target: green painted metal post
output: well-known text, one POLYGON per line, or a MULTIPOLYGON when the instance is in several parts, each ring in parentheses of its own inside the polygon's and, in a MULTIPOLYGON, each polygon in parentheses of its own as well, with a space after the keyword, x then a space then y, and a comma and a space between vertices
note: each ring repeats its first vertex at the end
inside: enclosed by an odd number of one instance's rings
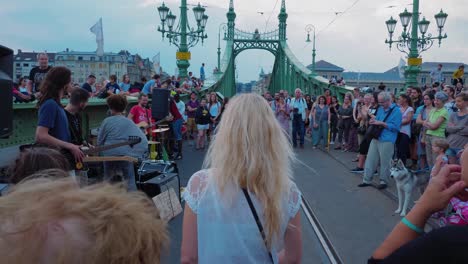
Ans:
MULTIPOLYGON (((188 52, 187 35, 187 0, 181 0, 180 13, 181 11, 180 24, 180 41, 179 52, 188 52)), ((187 70, 190 65, 189 61, 184 59, 185 60, 177 60, 177 66, 179 70, 179 75, 182 79, 187 77, 188 75, 188 70, 187 70)))
MULTIPOLYGON (((419 20, 419 0, 413 0, 412 26, 411 31, 411 38, 410 51, 408 57, 409 63, 413 59, 417 59, 419 56, 418 49, 417 44, 418 46, 418 27, 417 27, 419 20)), ((409 65, 406 69, 406 80, 405 87, 418 87, 417 77, 420 72, 420 65, 409 65)))

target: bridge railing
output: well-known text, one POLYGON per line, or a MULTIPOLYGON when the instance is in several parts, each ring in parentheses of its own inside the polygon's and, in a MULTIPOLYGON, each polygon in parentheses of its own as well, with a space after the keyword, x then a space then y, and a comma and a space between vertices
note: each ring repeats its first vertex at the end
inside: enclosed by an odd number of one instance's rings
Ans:
POLYGON ((234 32, 234 39, 239 40, 275 40, 275 41, 279 40, 279 30, 276 30, 268 32, 260 33, 257 31, 253 33, 251 32, 247 32, 236 28, 234 32))
POLYGON ((226 43, 226 48, 220 63, 220 69, 206 80, 203 91, 202 89, 202 94, 206 94, 208 92, 217 92, 222 95, 221 97, 227 96, 229 97, 235 95, 235 87, 234 64, 234 58, 232 53, 233 47, 233 41, 228 40, 226 43))
POLYGON ((306 93, 316 95, 322 94, 326 88, 330 89, 332 95, 337 95, 341 100, 347 92, 352 92, 355 87, 349 86, 338 86, 329 84, 329 80, 321 76, 316 75, 309 69, 301 63, 290 49, 286 42, 282 42, 280 46, 281 50, 281 55, 276 58, 273 72, 279 74, 284 74, 284 69, 280 69, 283 67, 289 68, 290 71, 288 76, 283 76, 282 78, 289 77, 291 80, 286 81, 282 80, 277 80, 278 77, 274 77, 276 80, 272 82, 276 89, 286 83, 286 87, 281 89, 287 89, 291 92, 293 92, 295 88, 301 88, 306 93), (280 60, 289 62, 284 65, 281 64, 280 60))

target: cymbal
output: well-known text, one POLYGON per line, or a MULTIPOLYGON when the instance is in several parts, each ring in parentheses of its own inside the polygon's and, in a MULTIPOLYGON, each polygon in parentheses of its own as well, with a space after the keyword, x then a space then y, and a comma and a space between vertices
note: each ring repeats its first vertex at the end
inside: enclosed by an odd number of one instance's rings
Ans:
POLYGON ((160 144, 160 142, 156 141, 148 141, 148 144, 153 145, 160 144))
POLYGON ((160 133, 165 132, 169 130, 169 128, 162 128, 158 129, 155 129, 151 132, 156 133, 160 133))

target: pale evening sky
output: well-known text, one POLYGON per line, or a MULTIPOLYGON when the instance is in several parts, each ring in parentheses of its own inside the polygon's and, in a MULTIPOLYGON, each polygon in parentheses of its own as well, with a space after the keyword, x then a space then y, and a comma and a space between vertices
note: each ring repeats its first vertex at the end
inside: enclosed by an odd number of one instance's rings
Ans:
MULTIPOLYGON (((143 0, 82 0, 78 1, 32 0, 6 1, 2 0, 0 11, 0 23, 2 27, 0 34, 0 44, 16 50, 31 51, 62 51, 67 48, 77 51, 92 51, 96 49, 95 37, 88 29, 102 16, 104 31, 104 47, 106 52, 117 52, 123 49, 151 58, 159 51, 161 52, 161 65, 169 74, 174 74, 176 48, 166 40, 162 42, 161 33, 155 31, 160 22, 156 8, 163 1, 143 0)), ((398 15, 406 7, 411 11, 411 0, 360 0, 353 6, 356 0, 287 0, 288 26, 287 30, 288 44, 298 59, 305 64, 310 64, 312 44, 305 44, 306 33, 304 28, 308 23, 317 27, 317 60, 323 59, 342 67, 347 71, 362 71, 381 72, 397 65, 400 57, 404 58, 404 54, 395 49, 390 52, 384 41, 387 36, 385 22, 391 15, 398 19, 398 15), (337 16, 334 12, 341 12, 351 7, 348 12, 337 16), (335 17, 336 19, 331 25, 327 26, 335 17)), ((468 62, 468 36, 466 30, 468 19, 463 8, 465 0, 420 0, 422 15, 431 21, 428 32, 437 34, 434 16, 442 8, 449 15, 444 30, 448 35, 448 39, 444 40, 440 49, 436 46, 423 54, 423 61, 468 62)), ((200 2, 207 7, 206 13, 209 17, 207 28, 208 38, 203 46, 199 45, 192 49, 191 71, 198 75, 198 69, 202 62, 206 63, 207 71, 211 72, 216 65, 217 38, 219 25, 227 21, 226 16, 229 0, 205 0, 200 2)), ((238 0, 234 2, 237 15, 236 27, 243 30, 253 31, 258 27, 260 31, 277 29, 281 0, 275 6, 276 0, 238 0)), ((274 62, 274 56, 265 51, 245 51, 237 57, 238 80, 243 81, 257 79, 261 66, 267 72, 271 70, 274 62)), ((166 3, 179 18, 179 0, 166 0, 166 3)), ((193 25, 194 17, 190 9, 189 20, 193 25)), ((396 32, 401 32, 401 26, 398 20, 396 32)), ((189 4, 196 5, 197 1, 188 0, 189 4)), ((224 53, 224 42, 221 46, 224 53)))

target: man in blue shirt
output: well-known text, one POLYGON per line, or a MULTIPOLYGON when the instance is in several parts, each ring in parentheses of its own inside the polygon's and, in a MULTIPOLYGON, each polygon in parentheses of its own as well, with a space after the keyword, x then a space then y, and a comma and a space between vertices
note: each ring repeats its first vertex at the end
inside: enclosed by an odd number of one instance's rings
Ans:
POLYGON ((144 84, 142 91, 142 93, 147 94, 147 95, 152 93, 152 89, 155 88, 160 88, 161 86, 160 79, 160 75, 156 74, 155 74, 152 79, 144 84))
POLYGON ((385 189, 388 183, 390 174, 390 162, 393 157, 395 144, 400 128, 402 120, 402 115, 399 108, 392 100, 390 93, 386 92, 381 92, 378 96, 378 101, 379 107, 375 118, 371 119, 369 123, 373 125, 384 127, 378 139, 372 139, 365 164, 363 182, 357 186, 362 187, 370 186, 372 181, 373 175, 380 162, 380 181, 377 189, 385 189))

